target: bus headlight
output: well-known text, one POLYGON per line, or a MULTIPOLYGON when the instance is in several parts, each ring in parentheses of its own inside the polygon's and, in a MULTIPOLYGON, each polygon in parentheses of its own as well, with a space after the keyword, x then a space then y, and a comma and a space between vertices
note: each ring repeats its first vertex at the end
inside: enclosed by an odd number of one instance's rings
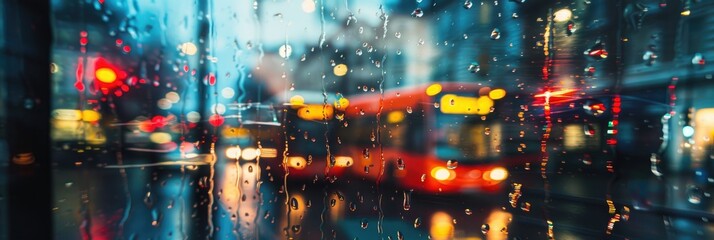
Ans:
POLYGON ((287 157, 287 162, 289 167, 299 170, 305 169, 307 165, 307 162, 305 158, 298 156, 287 157))
POLYGON ((489 172, 489 175, 488 175, 491 180, 497 181, 501 181, 505 180, 508 176, 508 172, 505 168, 501 167, 496 167, 489 172))
POLYGON ((436 167, 431 170, 431 176, 435 179, 441 181, 454 179, 456 174, 443 167, 436 167))

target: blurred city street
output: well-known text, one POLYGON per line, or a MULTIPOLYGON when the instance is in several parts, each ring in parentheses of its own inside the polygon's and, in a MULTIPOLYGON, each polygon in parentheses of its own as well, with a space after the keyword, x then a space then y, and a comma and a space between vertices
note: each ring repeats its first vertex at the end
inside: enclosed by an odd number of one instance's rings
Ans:
POLYGON ((714 57, 714 0, 561 0, 490 0, 486 1, 390 0, 209 0, 187 1, 145 0, 1 1, 0 44, 3 66, 0 70, 0 239, 471 239, 714 239, 714 157, 714 66, 706 60, 714 57))

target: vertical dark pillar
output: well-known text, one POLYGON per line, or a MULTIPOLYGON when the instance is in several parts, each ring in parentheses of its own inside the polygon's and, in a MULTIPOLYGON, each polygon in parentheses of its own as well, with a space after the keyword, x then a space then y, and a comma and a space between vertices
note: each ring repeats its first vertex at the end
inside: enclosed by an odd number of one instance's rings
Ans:
POLYGON ((52 239, 51 185, 50 168, 51 161, 50 152, 49 118, 50 114, 50 48, 52 40, 52 30, 50 26, 50 6, 47 0, 12 0, 6 2, 1 17, 5 24, 4 33, 6 44, 1 54, 6 76, 1 80, 6 81, 7 91, 6 107, 7 111, 7 127, 6 131, 10 157, 10 165, 7 169, 8 185, 8 203, 9 239, 52 239), (12 163, 25 161, 25 164, 12 163))

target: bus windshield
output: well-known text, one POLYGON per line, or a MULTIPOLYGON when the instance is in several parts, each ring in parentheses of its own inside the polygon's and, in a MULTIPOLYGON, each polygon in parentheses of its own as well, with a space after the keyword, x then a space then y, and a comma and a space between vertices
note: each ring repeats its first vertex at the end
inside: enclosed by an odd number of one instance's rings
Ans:
MULTIPOLYGON (((495 160, 500 155, 501 139, 501 124, 488 118, 482 118, 484 115, 473 113, 455 113, 449 112, 449 109, 437 109, 435 115, 435 132, 436 136, 435 145, 435 153, 438 158, 445 160, 458 160, 461 162, 487 162, 495 160)), ((459 96, 465 98, 471 98, 468 96, 464 96, 460 94, 459 96)), ((445 94, 446 98, 454 94, 445 94)))

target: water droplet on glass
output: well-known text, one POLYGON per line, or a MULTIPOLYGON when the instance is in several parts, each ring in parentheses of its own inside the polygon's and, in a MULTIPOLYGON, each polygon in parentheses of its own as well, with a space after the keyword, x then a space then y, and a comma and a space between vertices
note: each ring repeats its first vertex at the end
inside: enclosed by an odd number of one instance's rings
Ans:
POLYGON ((358 49, 355 51, 356 55, 361 56, 362 54, 362 50, 360 49, 358 49))
POLYGON ((457 168, 458 164, 459 163, 455 160, 448 160, 447 163, 447 169, 448 169, 452 170, 457 168))
POLYGON ((472 0, 466 0, 463 5, 464 8, 466 9, 470 9, 473 5, 474 4, 470 1, 472 0))
POLYGON ((364 30, 364 28, 363 27, 359 27, 358 31, 360 35, 361 34, 362 34, 364 30))
POLYGON ((493 41, 494 40, 500 39, 501 35, 500 30, 498 28, 494 28, 491 33, 490 37, 493 41))
POLYGON ((395 32, 395 37, 397 38, 401 38, 401 32, 395 32))
POLYGON ((704 194, 702 189, 698 187, 694 186, 690 186, 687 192, 688 200, 688 201, 693 204, 699 204, 702 202, 703 196, 704 194))
POLYGON ((367 229, 368 225, 368 220, 366 218, 362 218, 360 225, 362 229, 367 229))
POLYGON ((368 148, 364 148, 363 151, 363 156, 366 160, 367 159, 370 157, 370 153, 368 148))
POLYGON ((411 14, 412 17, 419 17, 419 18, 423 16, 424 14, 421 8, 416 8, 411 14))
POLYGON ((476 62, 472 62, 469 66, 467 70, 472 73, 476 73, 480 71, 480 65, 476 62))
POLYGON ((472 209, 467 209, 469 208, 465 209, 465 214, 467 215, 471 215, 474 213, 470 210, 472 209))
POLYGON ((426 178, 426 174, 422 174, 420 178, 421 183, 422 182, 425 182, 426 178))
POLYGON ((290 202, 290 206, 292 210, 298 210, 298 200, 294 197, 292 198, 291 198, 290 202))
POLYGON ((410 106, 409 105, 406 109, 407 113, 411 114, 413 111, 412 107, 410 106))
POLYGON ((398 240, 404 240, 404 238, 403 234, 399 231, 397 231, 396 235, 398 240))
POLYGON ((422 222, 420 218, 418 216, 414 221, 414 228, 418 228, 421 224, 422 222))
POLYGON ((356 212, 357 207, 356 203, 352 202, 350 202, 349 207, 350 211, 354 212, 355 210, 356 212))
POLYGON ((405 169, 405 165, 404 161, 401 157, 399 158, 398 158, 397 162, 397 166, 399 170, 403 170, 405 169))
POLYGON ((490 229, 490 226, 487 224, 483 224, 481 227, 481 230, 482 234, 485 234, 483 235, 487 234, 490 229))
POLYGON ((403 209, 407 211, 410 210, 411 206, 411 195, 413 191, 411 190, 407 191, 404 191, 403 209))
POLYGON ((299 225, 293 225, 291 228, 291 229, 293 233, 297 233, 300 232, 301 228, 301 225, 297 224, 299 225))
POLYGON ((435 108, 439 108, 440 106, 441 105, 437 102, 435 102, 434 105, 435 108))

